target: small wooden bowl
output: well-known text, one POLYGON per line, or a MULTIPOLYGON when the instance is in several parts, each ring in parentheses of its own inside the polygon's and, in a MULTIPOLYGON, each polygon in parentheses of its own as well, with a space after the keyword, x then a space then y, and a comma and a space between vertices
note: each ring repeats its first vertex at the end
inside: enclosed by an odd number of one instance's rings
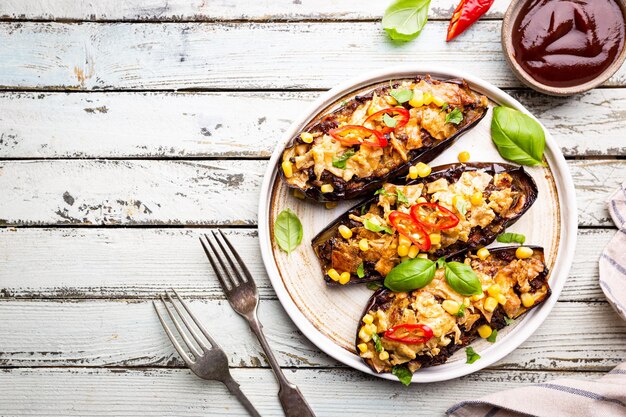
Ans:
MULTIPOLYGON (((528 0, 513 0, 509 6, 504 16, 501 35, 504 55, 510 67, 518 79, 527 86, 539 92, 550 95, 559 96, 570 96, 590 90, 602 84, 612 76, 621 66, 626 58, 626 44, 613 63, 603 72, 594 79, 579 85, 567 87, 556 87, 543 84, 533 78, 519 65, 514 56, 514 49, 512 43, 512 34, 514 25, 522 8, 528 0)), ((615 0, 622 10, 623 15, 626 17, 626 0, 615 0)))

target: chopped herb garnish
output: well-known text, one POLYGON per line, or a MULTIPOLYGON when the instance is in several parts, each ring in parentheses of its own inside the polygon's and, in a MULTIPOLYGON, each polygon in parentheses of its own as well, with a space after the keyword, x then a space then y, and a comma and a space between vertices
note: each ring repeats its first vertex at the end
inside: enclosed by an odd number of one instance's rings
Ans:
POLYGON ((440 111, 440 112, 445 111, 446 111, 449 106, 450 105, 446 102, 447 103, 444 103, 440 111))
POLYGON ((376 352, 381 352, 383 349, 382 343, 380 338, 378 334, 377 333, 373 333, 372 335, 372 339, 375 345, 375 348, 376 352))
POLYGON ((346 168, 346 164, 348 159, 355 155, 355 151, 352 149, 347 149, 342 155, 338 156, 334 156, 332 161, 332 165, 337 168, 344 169, 346 168))
POLYGON ((392 374, 396 376, 403 385, 408 386, 411 382, 412 378, 412 374, 410 370, 404 366, 400 365, 397 365, 392 368, 392 374))
POLYGON ((464 317, 465 313, 466 306, 463 302, 460 306, 458 311, 454 315, 458 317, 464 317))
POLYGON ((491 334, 487 339, 489 342, 494 343, 496 342, 496 340, 498 333, 497 329, 494 329, 491 334))
POLYGON ((368 282, 366 285, 367 288, 371 290, 376 291, 381 288, 382 288, 382 284, 379 282, 368 282))
POLYGON ((508 326, 514 322, 515 321, 507 316, 504 316, 504 320, 507 326, 508 326))
POLYGON ((358 267, 357 270, 357 276, 360 278, 364 278, 365 275, 364 270, 364 264, 365 263, 361 262, 358 267))
POLYGON ((396 188, 397 201, 398 203, 409 204, 409 202, 406 196, 400 189, 396 188))
POLYGON ((450 112, 446 115, 445 122, 447 123, 451 123, 456 125, 460 124, 463 119, 463 115, 459 108, 455 108, 450 112))
POLYGON ((395 128, 397 124, 397 120, 386 113, 383 116, 383 121, 385 124, 387 126, 391 128, 395 128))
POLYGON ((362 207, 361 205, 361 209, 360 211, 361 215, 363 215, 367 213, 369 207, 367 205, 363 205, 362 207))
POLYGON ((479 354, 474 351, 472 347, 468 347, 465 349, 467 358, 466 364, 471 364, 477 361, 477 360, 481 358, 479 354))
POLYGON ((513 233, 506 232, 508 233, 504 233, 500 234, 497 238, 497 241, 501 243, 515 243, 524 244, 525 240, 525 235, 521 234, 513 233))
POLYGON ((390 196, 393 194, 390 194, 384 187, 379 189, 373 194, 376 195, 390 196))
POLYGON ((437 269, 444 267, 446 264, 445 257, 439 257, 441 258, 437 259, 436 264, 437 269))
POLYGON ((411 90, 404 89, 402 90, 395 89, 390 91, 390 95, 400 104, 404 103, 412 99, 413 93, 411 90))
POLYGON ((364 224, 365 229, 366 229, 373 232, 379 232, 383 231, 389 234, 393 234, 393 229, 389 227, 380 225, 375 223, 369 219, 366 219, 363 224, 364 224))

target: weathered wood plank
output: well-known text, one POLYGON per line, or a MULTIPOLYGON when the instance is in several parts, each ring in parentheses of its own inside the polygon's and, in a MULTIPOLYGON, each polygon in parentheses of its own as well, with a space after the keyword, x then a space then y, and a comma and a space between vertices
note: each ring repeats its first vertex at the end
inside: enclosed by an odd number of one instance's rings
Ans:
MULTIPOLYGON (((267 161, 241 160, 236 164, 226 160, 209 161, 111 160, 38 160, 34 161, 0 161, 0 189, 6 190, 5 197, 0 200, 0 225, 184 225, 256 225, 258 193, 267 161)), ((626 176, 626 160, 601 160, 597 161, 568 161, 577 189, 580 226, 612 226, 605 205, 606 198, 626 176)))
MULTIPOLYGON (((237 19, 254 20, 293 20, 298 19, 335 20, 380 19, 388 3, 377 0, 344 0, 340 1, 324 0, 280 0, 269 2, 247 2, 244 8, 235 0, 206 1, 162 0, 127 0, 123 2, 58 0, 52 3, 43 3, 37 0, 5 0, 0 5, 0 17, 5 19, 74 20, 100 21, 104 20, 161 21, 203 21, 237 19)), ((449 19, 458 2, 457 0, 439 0, 431 4, 429 19, 449 19)), ((490 18, 501 17, 510 0, 497 0, 485 17, 490 18)))
MULTIPOLYGON (((295 118, 302 114, 319 92, 228 92, 206 93, 112 93, 77 94, 73 93, 18 93, 0 92, 0 158, 137 158, 148 157, 171 158, 208 157, 269 157, 277 140, 295 118), (233 109, 243 107, 247 110, 233 115, 233 109)), ((558 142, 565 155, 574 157, 590 155, 617 156, 626 154, 622 122, 626 109, 626 89, 598 89, 569 99, 555 98, 523 90, 511 90, 512 95, 521 100, 546 126, 558 142)))
MULTIPOLYGON (((116 370, 96 369, 8 369, 0 373, 0 383, 4 392, 0 399, 0 407, 6 415, 59 416, 111 415, 120 416, 157 416, 170 415, 196 417, 220 415, 247 416, 245 411, 220 383, 203 381, 187 370, 170 370, 154 369, 140 370, 120 369, 116 370)), ((406 414, 429 417, 442 415, 446 409, 463 399, 470 399, 523 384, 535 384, 561 378, 596 379, 603 374, 582 372, 570 373, 557 372, 545 373, 521 371, 484 371, 451 381, 402 387, 397 382, 385 381, 350 370, 303 370, 287 371, 287 376, 298 385, 316 413, 321 416, 362 415, 365 407, 370 415, 388 415, 391 408, 396 415, 406 414)), ((232 374, 251 401, 263 415, 282 415, 276 395, 277 387, 269 370, 259 369, 235 369, 232 374)))
MULTIPOLYGON (((42 366, 183 366, 182 362, 161 328, 151 302, 93 301, 82 302, 44 301, 0 301, 0 330, 3 337, 0 347, 0 365, 15 367, 42 366)), ((606 303, 559 302, 541 328, 518 349, 494 366, 510 369, 573 370, 607 370, 620 363, 626 355, 626 326, 606 303)), ((224 300, 195 300, 190 302, 194 311, 204 320, 211 332, 228 354, 231 367, 252 367, 267 366, 261 349, 244 322, 224 300)), ((330 367, 342 366, 321 352, 300 333, 289 319, 277 300, 267 300, 261 303, 259 313, 267 335, 282 366, 299 367, 330 367)))
MULTIPOLYGON (((401 45, 392 44, 377 22, 333 23, 222 23, 208 24, 194 23, 158 25, 117 23, 104 25, 95 23, 71 24, 31 22, 19 23, 4 23, 0 25, 0 86, 7 88, 54 88, 87 90, 122 89, 251 88, 327 88, 355 74, 378 69, 395 64, 417 63, 424 65, 459 67, 481 76, 500 87, 522 86, 503 61, 500 39, 500 21, 482 21, 456 42, 445 43, 446 21, 431 22, 417 40, 401 45)), ((626 85, 626 68, 622 68, 607 85, 626 85)))
MULTIPOLYGON (((207 229, 91 229, 81 228, 45 229, 33 228, 5 229, 0 230, 0 297, 23 298, 125 298, 154 298, 172 285, 189 296, 208 299, 223 299, 223 293, 198 242, 199 237, 207 229)), ((559 299, 563 301, 603 301, 604 297, 598 285, 598 260, 601 252, 615 233, 615 229, 584 229, 579 231, 574 263, 564 290, 559 299)), ((261 259, 256 229, 232 229, 225 231, 238 249, 255 279, 262 299, 276 299, 261 259)))

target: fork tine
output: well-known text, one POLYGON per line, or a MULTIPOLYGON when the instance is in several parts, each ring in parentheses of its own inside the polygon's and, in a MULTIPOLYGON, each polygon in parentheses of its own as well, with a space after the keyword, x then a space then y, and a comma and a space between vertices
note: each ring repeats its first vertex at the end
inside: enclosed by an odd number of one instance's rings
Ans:
MULTIPOLYGON (((191 311, 187 303, 180 296, 173 287, 172 290, 177 297, 179 301, 186 311, 191 318, 198 327, 202 333, 204 335, 214 348, 220 348, 218 343, 214 340, 206 329, 202 324, 191 311)), ((183 319, 187 325, 189 329, 191 327, 187 323, 184 318, 183 319)), ((181 316, 184 317, 178 309, 177 310, 181 316)))
POLYGON ((165 322, 163 317, 159 311, 156 305, 155 301, 153 301, 153 306, 161 323, 164 330, 178 353, 183 359, 188 366, 191 366, 193 363, 174 336, 169 327, 165 322))
MULTIPOLYGON (((187 319, 183 313, 179 308, 177 304, 166 290, 166 294, 168 299, 176 311, 186 327, 187 331, 191 334, 194 339, 203 351, 207 351, 209 348, 204 340, 199 336, 194 327, 187 319)), ((182 299, 176 292, 172 287, 172 290, 180 302, 182 299)))
MULTIPOLYGON (((233 287, 237 287, 240 283, 235 277, 229 270, 219 254, 220 253, 215 247, 207 235, 205 233, 205 237, 214 254, 215 254, 218 261, 226 275, 228 276, 233 287)), ((217 242, 222 250, 221 244, 217 242)))
MULTIPOLYGON (((210 249, 207 246, 201 236, 199 239, 207 256, 214 271, 224 291, 228 293, 232 285, 228 284, 222 275, 215 261, 214 256, 210 249)), ((208 243, 208 238, 205 233, 205 238, 208 243)))
POLYGON ((163 303, 170 318, 174 324, 179 333, 189 349, 196 358, 202 355, 193 345, 181 326, 175 316, 175 315, 167 304, 162 295, 160 298, 163 303))
POLYGON ((222 253, 227 260, 231 267, 231 268, 237 276, 238 280, 241 282, 246 282, 236 266, 235 265, 229 253, 225 248, 220 239, 219 236, 216 231, 212 231, 214 237, 222 252, 222 253))
POLYGON ((233 254, 241 268, 241 269, 245 275, 248 281, 254 282, 252 277, 248 269, 236 250, 235 250, 233 246, 221 229, 217 229, 219 233, 230 249, 231 253, 233 254))

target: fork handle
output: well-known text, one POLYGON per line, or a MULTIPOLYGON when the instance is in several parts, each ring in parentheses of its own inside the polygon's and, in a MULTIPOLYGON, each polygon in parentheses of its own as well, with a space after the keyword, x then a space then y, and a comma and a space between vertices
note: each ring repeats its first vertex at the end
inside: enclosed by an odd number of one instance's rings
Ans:
POLYGON ((241 390, 239 384, 231 377, 230 377, 223 381, 222 381, 231 393, 237 397, 237 398, 252 417, 262 417, 259 413, 241 390))
POLYGON ((315 414, 296 385, 289 382, 283 373, 268 343, 262 330, 262 326, 258 320, 255 310, 254 314, 246 317, 250 327, 258 339, 263 349, 270 364, 272 370, 279 384, 279 391, 278 396, 282 407, 286 417, 315 417, 315 414))

